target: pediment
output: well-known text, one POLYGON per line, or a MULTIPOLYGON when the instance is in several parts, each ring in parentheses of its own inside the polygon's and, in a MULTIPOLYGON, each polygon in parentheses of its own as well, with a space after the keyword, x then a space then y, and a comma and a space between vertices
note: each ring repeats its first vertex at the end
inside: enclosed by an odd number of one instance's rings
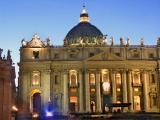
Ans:
POLYGON ((45 44, 41 41, 39 36, 37 34, 35 35, 34 35, 31 41, 27 43, 27 47, 45 47, 45 44))
POLYGON ((86 61, 103 61, 114 60, 112 61, 117 60, 123 60, 123 58, 119 56, 118 56, 115 54, 106 52, 102 52, 102 53, 97 54, 93 56, 86 59, 86 61))

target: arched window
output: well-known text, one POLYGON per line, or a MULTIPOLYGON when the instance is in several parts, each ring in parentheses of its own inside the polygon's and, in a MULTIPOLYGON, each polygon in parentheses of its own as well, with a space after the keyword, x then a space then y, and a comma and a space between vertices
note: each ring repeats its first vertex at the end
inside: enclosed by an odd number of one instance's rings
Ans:
POLYGON ((36 86, 40 85, 40 72, 38 71, 33 71, 32 74, 32 85, 36 86))
POLYGON ((71 70, 70 73, 70 86, 74 87, 77 86, 77 72, 75 70, 71 70))
POLYGON ((95 74, 91 73, 90 76, 90 83, 91 85, 95 85, 95 74))

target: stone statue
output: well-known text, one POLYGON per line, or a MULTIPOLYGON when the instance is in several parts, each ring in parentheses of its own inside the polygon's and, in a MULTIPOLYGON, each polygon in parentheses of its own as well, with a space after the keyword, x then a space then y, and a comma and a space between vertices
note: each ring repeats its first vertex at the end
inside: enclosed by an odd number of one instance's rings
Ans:
POLYGON ((123 40, 121 36, 119 40, 120 42, 121 47, 123 44, 123 40))
POLYGON ((105 45, 106 43, 106 36, 103 36, 102 40, 102 44, 105 45))
POLYGON ((0 48, 0 59, 2 59, 2 55, 3 49, 0 48))
POLYGON ((144 46, 144 40, 145 39, 141 38, 140 43, 141 46, 144 46))
POLYGON ((160 46, 160 37, 158 37, 157 42, 157 46, 160 46))
POLYGON ((68 45, 68 41, 65 37, 64 42, 64 46, 68 45))
POLYGON ((47 46, 52 46, 51 39, 49 38, 47 38, 46 43, 47 41, 47 46))
POLYGON ((129 46, 129 38, 127 38, 126 41, 126 46, 129 46))
POLYGON ((112 47, 114 43, 113 42, 113 37, 111 35, 110 40, 110 44, 112 47))

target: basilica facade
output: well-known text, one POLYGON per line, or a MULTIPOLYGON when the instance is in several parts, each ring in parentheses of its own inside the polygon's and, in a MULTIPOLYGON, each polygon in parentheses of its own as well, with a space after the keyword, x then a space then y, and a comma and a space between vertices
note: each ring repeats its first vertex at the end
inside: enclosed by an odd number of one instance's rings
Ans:
POLYGON ((129 45, 129 39, 127 38, 124 43, 122 38, 119 39, 119 45, 114 45, 114 38, 103 35, 99 29, 90 23, 88 14, 84 6, 80 16, 80 22, 69 31, 64 40, 63 46, 58 46, 52 45, 51 41, 48 37, 45 42, 36 34, 33 37, 30 41, 22 40, 22 45, 20 49, 19 76, 19 108, 25 113, 47 113, 48 111, 52 113, 56 112, 64 114, 75 112, 78 113, 86 113, 91 112, 98 113, 121 110, 123 112, 160 112, 160 41, 160 37, 157 41, 157 45, 145 45, 142 38, 139 45, 129 45), (106 42, 108 38, 110 42, 106 42))

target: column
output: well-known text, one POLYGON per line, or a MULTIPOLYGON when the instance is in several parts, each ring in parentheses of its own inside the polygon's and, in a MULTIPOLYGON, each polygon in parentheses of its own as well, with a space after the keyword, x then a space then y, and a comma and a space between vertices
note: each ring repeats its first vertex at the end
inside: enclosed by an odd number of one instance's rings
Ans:
POLYGON ((127 81, 128 85, 128 102, 132 104, 129 106, 129 111, 132 112, 133 110, 133 96, 132 83, 132 76, 131 75, 132 71, 130 69, 128 72, 128 83, 127 81))
POLYGON ((79 106, 80 110, 79 108, 80 112, 83 112, 84 111, 84 107, 83 104, 84 106, 83 99, 84 99, 83 96, 84 96, 83 93, 83 84, 82 71, 79 71, 79 86, 80 84, 79 91, 79 106))
POLYGON ((148 96, 147 83, 147 72, 145 71, 144 70, 142 74, 143 84, 143 98, 144 102, 143 100, 144 104, 144 111, 147 112, 148 108, 148 104, 149 100, 148 102, 148 96))
POLYGON ((90 112, 91 111, 90 106, 90 92, 89 79, 89 75, 88 71, 85 71, 85 90, 86 104, 86 112, 90 112))
POLYGON ((64 91, 63 90, 64 94, 63 93, 64 96, 64 98, 63 103, 64 101, 63 108, 64 113, 65 115, 68 111, 69 104, 68 106, 69 102, 68 101, 69 98, 68 97, 68 71, 64 71, 64 76, 63 74, 64 83, 63 81, 64 85, 63 83, 64 91))
POLYGON ((122 75, 122 85, 123 99, 123 103, 127 103, 127 89, 126 76, 126 70, 123 70, 122 75))
MULTIPOLYGON (((128 102, 127 99, 127 89, 126 76, 126 70, 123 70, 122 75, 122 89, 123 95, 122 93, 123 99, 123 103, 127 103, 128 102)), ((125 113, 127 110, 126 106, 123 110, 125 113)))
POLYGON ((112 85, 112 103, 116 103, 117 101, 116 90, 116 86, 115 73, 113 70, 110 70, 111 79, 112 85))
POLYGON ((101 103, 101 97, 100 84, 100 71, 97 71, 96 74, 96 102, 97 112, 102 112, 101 103))

